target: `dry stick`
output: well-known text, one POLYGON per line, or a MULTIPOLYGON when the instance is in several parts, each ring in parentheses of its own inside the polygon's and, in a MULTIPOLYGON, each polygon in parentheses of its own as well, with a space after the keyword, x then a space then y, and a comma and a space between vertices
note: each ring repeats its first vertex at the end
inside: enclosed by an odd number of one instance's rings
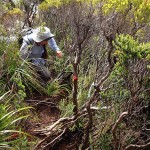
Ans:
POLYGON ((86 111, 84 110, 80 112, 79 112, 77 117, 71 116, 73 117, 68 118, 70 117, 62 118, 61 118, 55 122, 55 123, 50 126, 49 125, 46 129, 40 130, 34 130, 34 132, 42 132, 46 134, 44 135, 48 135, 47 136, 52 133, 50 132, 55 128, 61 123, 64 123, 65 121, 67 122, 60 127, 58 127, 62 129, 68 125, 72 124, 82 117, 87 115, 86 111))
POLYGON ((48 147, 49 146, 53 145, 56 141, 60 139, 67 130, 69 128, 65 128, 61 134, 54 139, 54 140, 43 147, 44 149, 48 147))
POLYGON ((43 101, 38 100, 34 99, 36 100, 33 99, 29 100, 25 100, 28 102, 38 102, 32 106, 36 106, 42 103, 45 104, 43 103, 48 104, 55 105, 55 103, 51 102, 46 101, 48 100, 41 100, 43 101))
POLYGON ((48 139, 49 139, 50 136, 48 136, 45 138, 37 144, 34 148, 34 150, 38 150, 39 146, 48 139))
POLYGON ((82 150, 83 150, 88 147, 89 138, 89 134, 90 130, 92 127, 92 115, 91 108, 90 107, 95 98, 96 94, 100 91, 100 86, 106 81, 110 74, 112 70, 113 69, 109 69, 108 73, 101 79, 95 87, 96 90, 95 91, 88 102, 86 104, 86 108, 88 113, 89 119, 87 123, 85 128, 85 132, 84 136, 83 145, 81 149, 82 150))
POLYGON ((115 124, 114 125, 112 129, 112 132, 115 144, 114 146, 114 150, 117 150, 118 145, 116 144, 118 144, 118 140, 116 135, 116 131, 118 126, 122 120, 127 114, 128 116, 128 112, 123 112, 119 117, 115 124))
MULTIPOLYGON (((71 120, 70 118, 70 121, 66 123, 59 127, 62 129, 65 127, 68 127, 70 124, 70 126, 74 123, 79 119, 82 117, 84 117, 88 115, 88 113, 84 110, 80 112, 79 112, 77 116, 75 117, 73 117, 75 118, 71 120)), ((99 110, 97 109, 91 109, 94 110, 99 110)))
MULTIPOLYGON (((69 122, 62 126, 65 127, 66 127, 60 135, 56 137, 53 141, 49 143, 45 146, 44 147, 44 148, 48 148, 47 147, 52 145, 59 139, 60 139, 63 134, 67 131, 69 123, 70 125, 74 123, 80 118, 88 114, 86 113, 84 114, 81 114, 77 119, 75 116, 76 119, 69 122)), ((82 112, 84 113, 84 111, 82 112)), ((50 137, 50 136, 49 135, 49 137, 50 137)), ((48 138, 47 137, 47 139, 48 139, 48 138)))
POLYGON ((69 122, 67 122, 67 123, 62 125, 60 128, 63 128, 69 125, 70 125, 70 126, 74 123, 79 119, 82 117, 87 115, 87 113, 82 113, 84 114, 79 115, 79 117, 75 118, 76 119, 69 122))
POLYGON ((142 145, 137 145, 131 144, 125 148, 125 150, 129 150, 135 148, 133 149, 139 150, 137 149, 141 150, 141 148, 150 148, 150 141, 149 143, 142 145))
MULTIPOLYGON (((70 126, 74 123, 79 119, 82 117, 89 115, 88 114, 86 109, 85 109, 81 111, 80 111, 76 117, 73 118, 75 119, 69 120, 71 121, 64 124, 60 127, 62 129, 67 126, 70 125, 70 126)), ((92 106, 91 110, 93 111, 100 110, 97 108, 93 108, 92 106)))
MULTIPOLYGON (((45 130, 33 130, 36 132, 44 132, 48 131, 48 133, 46 133, 47 137, 43 139, 43 140, 38 143, 34 149, 38 148, 38 147, 48 139, 50 138, 48 137, 52 136, 50 134, 52 129, 53 129, 58 125, 61 123, 67 121, 71 121, 67 123, 60 127, 61 128, 65 128, 63 127, 67 128, 69 124, 70 125, 71 125, 75 122, 80 118, 88 114, 86 112, 85 110, 83 111, 82 111, 78 113, 78 117, 77 118, 73 116, 74 117, 68 118, 61 118, 52 125, 45 130)), ((57 138, 56 136, 55 140, 57 138)))
POLYGON ((58 125, 63 122, 68 121, 72 121, 74 119, 72 118, 67 117, 65 118, 61 118, 55 122, 55 123, 48 127, 46 128, 48 129, 38 130, 33 130, 36 132, 47 132, 48 131, 47 135, 49 135, 51 130, 52 130, 58 125))
POLYGON ((90 107, 90 103, 87 103, 86 109, 87 107, 88 117, 89 119, 87 123, 85 128, 84 135, 83 146, 82 146, 81 150, 84 150, 88 147, 89 143, 89 136, 90 130, 92 126, 92 113, 90 107))
MULTIPOLYGON (((73 94, 72 92, 73 96, 72 99, 74 107, 73 112, 75 116, 77 115, 78 111, 78 106, 77 97, 78 91, 77 93, 78 85, 78 80, 73 80, 73 92, 72 90, 73 94)), ((77 53, 75 57, 75 62, 72 62, 73 70, 73 76, 74 74, 77 78, 78 74, 78 62, 79 64, 78 59, 79 59, 77 53)))

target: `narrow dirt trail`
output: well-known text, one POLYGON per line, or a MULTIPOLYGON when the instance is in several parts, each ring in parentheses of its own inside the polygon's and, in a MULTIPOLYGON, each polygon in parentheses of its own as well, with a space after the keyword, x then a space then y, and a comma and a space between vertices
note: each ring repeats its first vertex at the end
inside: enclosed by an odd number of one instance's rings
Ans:
MULTIPOLYGON (((24 127, 25 131, 34 137, 38 139, 38 141, 42 141, 43 139, 47 138, 47 136, 38 131, 52 125, 55 122, 61 117, 61 112, 58 107, 59 103, 64 97, 64 96, 60 95, 53 97, 49 97, 46 95, 40 95, 37 93, 35 93, 35 95, 31 97, 27 98, 26 102, 27 104, 28 105, 33 107, 34 108, 30 110, 31 115, 30 119, 27 119, 24 124, 25 124, 24 127)), ((78 150, 79 144, 81 142, 82 132, 78 131, 72 131, 68 130, 56 143, 53 147, 49 147, 45 149, 41 148, 38 148, 38 150, 78 150)), ((69 75, 63 76, 63 80, 61 80, 60 84, 62 84, 66 83, 70 85, 70 78, 72 74, 70 72, 69 75)), ((46 144, 50 142, 53 139, 48 139, 46 142, 46 144)), ((32 141, 33 139, 31 138, 30 140, 32 141)), ((65 95, 65 98, 66 98, 67 95, 65 95)))
MULTIPOLYGON (((27 104, 30 106, 34 107, 35 108, 31 110, 31 115, 32 115, 30 120, 26 120, 25 125, 25 127, 24 127, 27 133, 28 133, 34 137, 39 139, 39 141, 40 141, 46 138, 46 136, 35 131, 38 131, 47 127, 51 125, 59 119, 61 113, 57 106, 59 101, 61 100, 61 97, 49 98, 45 96, 46 97, 37 97, 33 100, 27 100, 27 104)), ((44 148, 37 149, 40 150, 78 150, 78 147, 81 140, 81 138, 79 138, 82 133, 80 133, 77 131, 72 131, 74 132, 68 131, 66 135, 64 135, 62 139, 58 141, 58 143, 53 146, 55 147, 51 148, 43 149, 44 148)), ((32 138, 28 140, 32 141, 32 138)))
POLYGON ((49 98, 46 96, 37 96, 39 97, 34 97, 34 101, 33 99, 27 100, 26 101, 28 105, 33 107, 33 109, 31 109, 31 119, 27 120, 26 119, 26 124, 25 129, 28 133, 41 139, 44 137, 42 135, 38 135, 35 131, 40 129, 45 128, 45 127, 50 125, 57 121, 60 117, 60 111, 58 107, 57 106, 60 99, 59 97, 57 98, 49 98), (55 102, 53 102, 49 100, 53 100, 55 102))
MULTIPOLYGON (((32 96, 27 98, 26 101, 27 105, 31 106, 35 109, 31 109, 31 118, 32 118, 27 124, 26 130, 33 135, 35 134, 34 131, 34 130, 38 129, 43 128, 48 125, 50 125, 52 124, 60 118, 60 115, 61 113, 58 107, 58 105, 62 98, 66 97, 69 94, 65 92, 64 91, 64 95, 61 94, 56 96, 49 96, 42 94, 44 95, 38 94, 40 93, 35 92, 32 96)), ((71 87, 71 78, 72 72, 63 72, 57 77, 59 80, 59 84, 62 85, 66 84, 67 85, 70 87, 71 87)), ((37 134, 36 136, 38 136, 37 134)))

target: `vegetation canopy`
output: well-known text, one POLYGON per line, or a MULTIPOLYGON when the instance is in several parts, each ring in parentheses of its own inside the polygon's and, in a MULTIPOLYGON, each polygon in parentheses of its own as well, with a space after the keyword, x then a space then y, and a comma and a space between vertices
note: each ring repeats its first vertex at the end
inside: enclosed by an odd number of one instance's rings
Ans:
POLYGON ((16 1, 10 0, 8 1, 0 1, 0 102, 0 149, 4 149, 51 150, 83 150, 87 149, 102 150, 126 150, 137 149, 150 150, 150 33, 150 0, 34 0, 16 1), (24 60, 20 57, 20 46, 18 42, 23 29, 34 28, 39 26, 45 26, 49 27, 63 54, 63 58, 57 58, 52 50, 47 48, 48 54, 47 67, 51 74, 51 78, 47 82, 41 77, 36 69, 30 61, 24 60))

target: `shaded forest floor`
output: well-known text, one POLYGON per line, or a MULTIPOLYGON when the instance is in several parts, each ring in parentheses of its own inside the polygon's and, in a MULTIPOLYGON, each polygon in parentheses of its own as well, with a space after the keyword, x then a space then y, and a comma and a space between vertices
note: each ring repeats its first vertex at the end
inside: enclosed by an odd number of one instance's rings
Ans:
MULTIPOLYGON (((57 105, 61 98, 61 97, 50 98, 45 96, 37 96, 39 97, 34 97, 34 100, 26 100, 27 104, 30 106, 34 107, 31 112, 32 115, 30 120, 26 120, 24 124, 25 124, 24 128, 26 132, 35 137, 39 139, 39 141, 41 141, 46 138, 48 138, 45 136, 36 131, 38 131, 47 127, 51 125, 59 119, 61 113, 57 105)), ((81 142, 82 136, 82 132, 78 131, 67 131, 65 135, 55 143, 53 147, 46 148, 46 150, 78 150, 79 145, 81 142)), ((29 140, 31 141, 35 139, 31 137, 29 140)), ((48 141, 50 142, 52 140, 47 140, 48 143, 48 141)), ((41 146, 41 150, 43 149, 41 146)))

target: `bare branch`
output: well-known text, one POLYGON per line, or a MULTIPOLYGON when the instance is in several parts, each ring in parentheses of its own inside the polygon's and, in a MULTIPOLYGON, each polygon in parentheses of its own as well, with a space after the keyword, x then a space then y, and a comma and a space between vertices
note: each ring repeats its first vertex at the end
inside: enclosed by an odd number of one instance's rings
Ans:
POLYGON ((117 150, 118 148, 118 141, 117 137, 116 132, 118 126, 121 122, 123 118, 127 115, 128 115, 128 112, 123 112, 119 117, 115 124, 114 125, 112 129, 112 132, 115 144, 114 145, 114 150, 117 150))
POLYGON ((144 149, 142 148, 146 149, 144 148, 150 148, 150 141, 149 143, 142 145, 137 145, 131 144, 124 149, 127 150, 132 150, 133 148, 137 150, 139 149, 140 150, 142 149, 140 148, 144 149))
POLYGON ((55 142, 59 140, 66 132, 68 129, 69 128, 65 128, 62 133, 58 136, 52 141, 43 147, 45 149, 48 147, 52 146, 55 142))

